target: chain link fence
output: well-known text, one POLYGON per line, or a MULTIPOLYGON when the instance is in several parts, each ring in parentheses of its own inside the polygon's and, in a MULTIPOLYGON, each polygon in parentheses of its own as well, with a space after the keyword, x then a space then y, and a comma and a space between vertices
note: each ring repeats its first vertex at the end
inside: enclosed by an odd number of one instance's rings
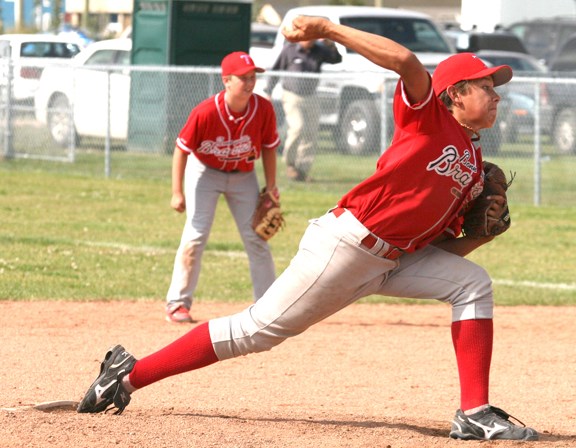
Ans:
MULTIPOLYGON (((18 79, 9 60, 1 60, 0 66, 0 163, 9 164, 25 163, 51 170, 117 178, 134 177, 167 179, 170 175, 171 155, 176 137, 192 108, 202 100, 223 89, 219 68, 189 67, 94 66, 87 67, 59 66, 58 76, 43 76, 37 80, 37 90, 34 97, 18 101, 12 98, 11 92, 18 79)), ((512 201, 538 205, 576 205, 576 79, 545 77, 515 77, 509 84, 498 89, 502 96, 498 120, 493 129, 481 131, 484 156, 516 174, 514 184, 509 193, 512 201)), ((397 79, 380 73, 339 73, 315 75, 301 75, 269 72, 259 76, 257 91, 261 93, 270 75, 320 77, 317 98, 322 109, 321 130, 312 175, 314 188, 342 193, 372 172, 379 154, 388 144, 393 128, 391 112, 392 95, 397 79)), ((280 82, 272 95, 282 135, 284 126, 280 82)), ((282 161, 279 157, 279 182, 289 182, 283 177, 282 161)), ((47 75, 53 67, 44 69, 47 75)))

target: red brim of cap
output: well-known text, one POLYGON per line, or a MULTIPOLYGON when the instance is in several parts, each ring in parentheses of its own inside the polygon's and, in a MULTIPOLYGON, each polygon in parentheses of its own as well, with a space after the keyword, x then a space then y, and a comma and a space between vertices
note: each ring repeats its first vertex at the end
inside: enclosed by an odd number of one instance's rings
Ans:
POLYGON ((492 77, 495 87, 508 83, 513 77, 513 72, 510 66, 506 65, 500 65, 502 66, 492 67, 488 68, 477 73, 472 77, 465 80, 472 80, 484 78, 490 76, 492 77))
POLYGON ((233 75, 240 76, 244 75, 252 71, 254 71, 258 73, 262 73, 265 72, 265 69, 258 67, 252 67, 248 66, 243 69, 234 71, 234 73, 229 73, 229 75, 233 75))
POLYGON ((433 84, 436 95, 440 95, 444 91, 451 85, 454 85, 461 81, 475 80, 487 77, 492 77, 494 83, 494 87, 500 86, 510 81, 513 75, 513 72, 511 67, 507 65, 501 65, 494 67, 487 67, 475 73, 459 76, 455 75, 452 71, 447 72, 445 69, 441 75, 437 74, 433 75, 433 84))

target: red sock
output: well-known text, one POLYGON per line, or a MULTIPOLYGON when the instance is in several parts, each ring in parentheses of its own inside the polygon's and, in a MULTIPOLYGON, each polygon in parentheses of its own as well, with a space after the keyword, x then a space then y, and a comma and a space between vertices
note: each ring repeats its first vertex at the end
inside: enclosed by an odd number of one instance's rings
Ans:
POLYGON ((452 323, 452 336, 457 362, 460 380, 461 396, 461 409, 465 411, 489 403, 489 379, 493 342, 493 319, 488 319, 459 321, 452 323))
POLYGON ((208 321, 196 327, 159 351, 137 361, 129 376, 130 384, 138 389, 168 377, 207 366, 218 361, 211 342, 208 326, 208 321))

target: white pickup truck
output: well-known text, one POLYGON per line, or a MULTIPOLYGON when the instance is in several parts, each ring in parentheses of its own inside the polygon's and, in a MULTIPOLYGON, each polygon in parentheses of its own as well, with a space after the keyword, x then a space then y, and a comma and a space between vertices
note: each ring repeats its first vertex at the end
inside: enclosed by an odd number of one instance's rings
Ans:
MULTIPOLYGON (((338 44, 338 49, 343 58, 340 64, 324 64, 317 92, 322 112, 321 125, 331 129, 340 149, 350 154, 361 154, 382 150, 389 138, 392 128, 390 106, 397 76, 370 62, 360 55, 338 44)), ((416 53, 423 64, 432 71, 438 63, 456 51, 429 16, 424 14, 400 9, 354 6, 309 6, 290 9, 285 15, 280 30, 297 15, 320 16, 325 17, 333 22, 388 37, 402 44, 416 53)), ((269 68, 274 62, 285 42, 284 36, 278 31, 274 46, 265 57, 261 52, 255 58, 255 62, 269 68)), ((275 88, 272 96, 277 98, 278 93, 275 88)))
POLYGON ((127 136, 130 101, 130 76, 129 71, 131 47, 132 43, 130 39, 110 39, 90 44, 76 56, 65 66, 49 66, 43 71, 35 98, 35 114, 38 121, 47 126, 54 141, 65 148, 72 143, 77 144, 82 137, 106 137, 109 132, 111 139, 125 140, 127 136))

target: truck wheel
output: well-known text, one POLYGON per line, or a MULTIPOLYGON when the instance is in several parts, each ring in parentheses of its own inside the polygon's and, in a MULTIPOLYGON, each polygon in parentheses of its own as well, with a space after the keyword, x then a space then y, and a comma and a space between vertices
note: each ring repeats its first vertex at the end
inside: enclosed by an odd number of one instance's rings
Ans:
POLYGON ((563 109, 558 115, 555 121, 553 132, 554 143, 559 151, 564 154, 576 153, 576 111, 573 109, 563 109))
POLYGON ((55 143, 62 147, 69 147, 72 140, 74 145, 78 145, 79 139, 76 133, 72 119, 69 101, 65 96, 59 95, 52 101, 48 110, 47 122, 49 131, 52 138, 55 143))
POLYGON ((371 100, 358 100, 350 103, 344 112, 339 125, 338 140, 337 142, 338 146, 343 152, 354 155, 361 155, 371 153, 376 153, 380 151, 380 114, 371 100))

